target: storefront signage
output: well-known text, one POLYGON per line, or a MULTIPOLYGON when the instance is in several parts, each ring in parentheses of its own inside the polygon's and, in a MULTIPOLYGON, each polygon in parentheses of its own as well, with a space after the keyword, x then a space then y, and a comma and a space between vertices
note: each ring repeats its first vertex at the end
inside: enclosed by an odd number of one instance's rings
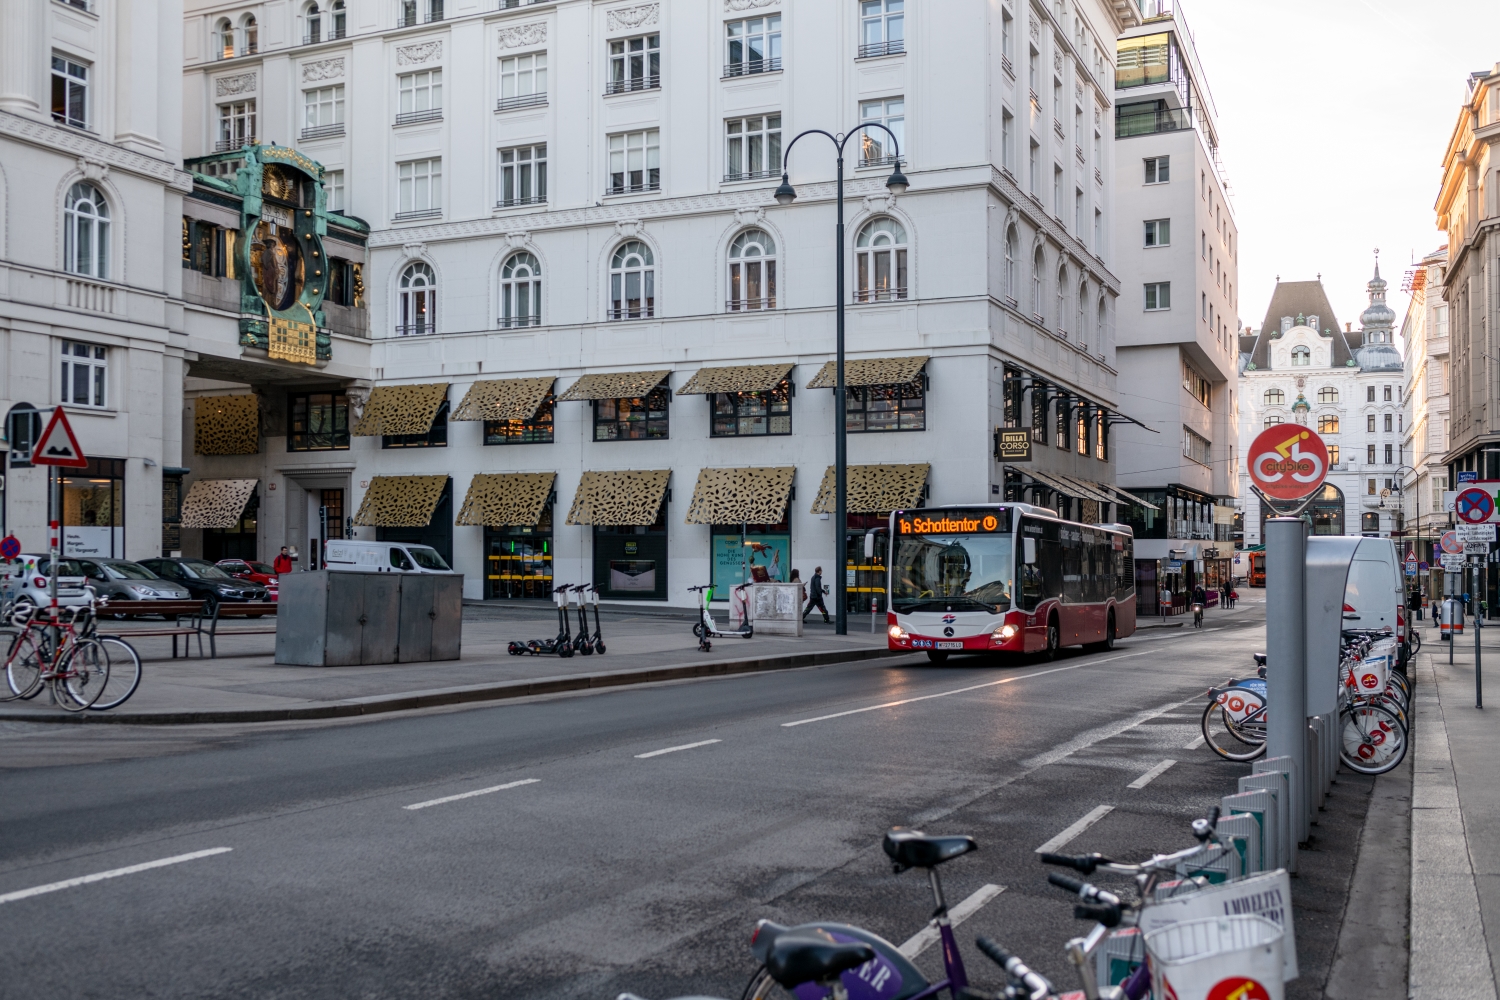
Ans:
POLYGON ((1271 499, 1290 501, 1301 500, 1317 491, 1326 477, 1328 466, 1328 449, 1320 437, 1310 429, 1296 425, 1274 425, 1259 433, 1248 452, 1248 471, 1253 484, 1271 499))
POLYGON ((1029 429, 996 429, 996 458, 1001 461, 1029 462, 1031 458, 1032 437, 1029 429))
POLYGON ((1461 471, 1457 473, 1457 482, 1461 484, 1464 483, 1478 482, 1478 473, 1470 471, 1468 472, 1461 471))

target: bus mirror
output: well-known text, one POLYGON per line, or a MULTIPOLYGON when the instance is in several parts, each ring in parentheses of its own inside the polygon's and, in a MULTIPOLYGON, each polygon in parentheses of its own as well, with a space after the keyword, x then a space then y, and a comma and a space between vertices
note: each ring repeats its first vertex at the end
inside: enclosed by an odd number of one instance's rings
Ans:
POLYGON ((876 535, 874 531, 870 531, 865 534, 864 539, 864 557, 867 561, 873 559, 875 552, 876 535))
POLYGON ((1028 537, 1023 539, 1023 552, 1025 564, 1030 565, 1035 564, 1036 560, 1036 544, 1033 538, 1028 537))

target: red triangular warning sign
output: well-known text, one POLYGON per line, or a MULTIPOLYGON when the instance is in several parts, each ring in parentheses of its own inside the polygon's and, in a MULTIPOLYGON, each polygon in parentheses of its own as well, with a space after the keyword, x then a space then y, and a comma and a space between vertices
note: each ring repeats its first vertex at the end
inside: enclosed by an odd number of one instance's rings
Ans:
POLYGON ((32 450, 31 461, 32 465, 49 465, 69 467, 86 467, 87 460, 67 419, 62 406, 56 406, 40 439, 32 450))

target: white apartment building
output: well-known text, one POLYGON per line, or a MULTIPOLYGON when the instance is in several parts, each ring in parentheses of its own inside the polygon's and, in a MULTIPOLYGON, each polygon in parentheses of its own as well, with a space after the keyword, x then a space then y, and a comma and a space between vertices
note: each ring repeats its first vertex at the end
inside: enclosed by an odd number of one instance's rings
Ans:
MULTIPOLYGON (((1320 281, 1278 282, 1260 331, 1246 330, 1241 339, 1239 386, 1242 399, 1239 444, 1242 455, 1261 431, 1276 424, 1299 424, 1315 430, 1329 447, 1329 471, 1323 489, 1306 513, 1315 535, 1373 534, 1388 536, 1399 528, 1401 471, 1407 460, 1403 453, 1405 376, 1401 354, 1394 345, 1395 312, 1385 303, 1386 286, 1377 266, 1367 287, 1370 303, 1361 315, 1362 330, 1341 329, 1320 281)), ((1239 469, 1239 493, 1244 511, 1244 542, 1248 548, 1263 544, 1263 519, 1270 514, 1251 491, 1247 469, 1239 469)))
POLYGON ((1237 460, 1238 230, 1220 163, 1217 116, 1192 35, 1176 0, 1157 0, 1143 23, 1126 31, 1118 41, 1115 86, 1115 189, 1114 268, 1121 281, 1117 343, 1120 407, 1142 422, 1121 427, 1117 438, 1118 484, 1150 503, 1128 507, 1127 519, 1136 531, 1137 593, 1152 605, 1163 581, 1176 593, 1190 593, 1196 582, 1214 589, 1228 574, 1237 460))
POLYGON ((608 599, 690 602, 687 586, 843 564, 861 610, 877 589, 861 543, 893 507, 1017 498, 1103 521, 1132 498, 1114 488, 1117 427, 1116 300, 1121 286, 1112 269, 1114 43, 1141 15, 1134 2, 714 0, 636 3, 397 0, 241 4, 189 2, 185 22, 184 121, 200 226, 217 198, 244 232, 223 238, 240 272, 209 275, 219 307, 195 312, 206 343, 238 336, 241 356, 199 368, 183 430, 216 454, 195 459, 200 492, 256 498, 258 519, 237 510, 236 527, 184 528, 183 547, 229 546, 222 532, 249 534, 263 559, 285 543, 307 550, 333 534, 428 540, 466 574, 467 597, 540 596, 556 581, 598 583, 608 599), (830 523, 835 323, 834 151, 812 129, 851 133, 844 170, 851 519, 841 533, 830 523), (238 444, 200 430, 231 411, 241 423, 238 444), (898 144, 909 191, 888 190, 898 144), (784 171, 798 196, 785 208, 772 197, 784 171))
MULTIPOLYGON (((1444 493, 1449 489, 1446 459, 1450 429, 1448 308, 1442 291, 1448 250, 1445 246, 1428 255, 1407 272, 1403 284, 1411 297, 1402 327, 1406 377, 1403 451, 1407 465, 1402 471, 1403 552, 1416 554, 1418 561, 1432 567, 1438 565, 1432 547, 1453 520, 1444 503, 1444 493)), ((1435 589, 1431 577, 1423 576, 1424 594, 1441 594, 1441 571, 1438 567, 1435 589)))
POLYGON ((180 9, 153 0, 124 4, 71 0, 3 0, 0 4, 0 411, 11 416, 4 424, 6 459, 0 477, 0 535, 15 533, 26 552, 46 552, 50 506, 47 470, 28 461, 39 420, 22 412, 63 406, 90 464, 63 477, 60 519, 69 553, 138 558, 160 554, 164 480, 182 464, 180 417, 185 357, 176 234, 179 206, 191 180, 181 169, 180 9))

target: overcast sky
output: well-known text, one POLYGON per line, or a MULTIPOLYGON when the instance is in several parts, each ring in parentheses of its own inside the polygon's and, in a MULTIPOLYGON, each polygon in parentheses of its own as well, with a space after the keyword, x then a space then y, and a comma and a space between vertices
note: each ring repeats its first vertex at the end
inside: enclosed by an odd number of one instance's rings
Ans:
POLYGON ((1193 33, 1219 118, 1220 150, 1241 237, 1239 319, 1259 329, 1278 274, 1285 280, 1322 279, 1340 322, 1358 324, 1377 246, 1391 306, 1403 318, 1407 300, 1399 286, 1415 252, 1417 259, 1444 244, 1434 212, 1442 159, 1470 73, 1500 63, 1500 0, 1424 0, 1418 4, 1385 0, 1277 0, 1187 0, 1178 6, 1193 33))

